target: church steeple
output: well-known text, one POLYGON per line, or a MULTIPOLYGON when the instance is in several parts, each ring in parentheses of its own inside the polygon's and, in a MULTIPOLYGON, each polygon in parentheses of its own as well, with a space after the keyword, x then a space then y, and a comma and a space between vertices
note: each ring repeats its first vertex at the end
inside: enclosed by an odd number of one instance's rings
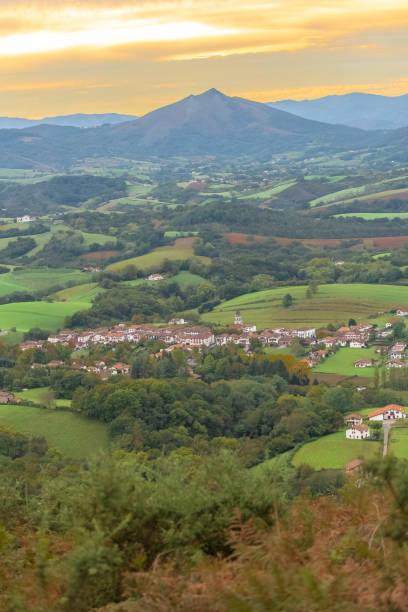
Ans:
POLYGON ((237 310, 235 314, 235 318, 234 323, 236 325, 242 325, 243 323, 242 317, 240 311, 241 310, 237 310))

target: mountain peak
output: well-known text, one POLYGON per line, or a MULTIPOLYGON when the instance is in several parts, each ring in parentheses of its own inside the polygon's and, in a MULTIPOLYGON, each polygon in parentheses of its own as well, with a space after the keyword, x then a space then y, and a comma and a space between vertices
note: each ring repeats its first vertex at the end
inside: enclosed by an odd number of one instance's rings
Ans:
POLYGON ((208 90, 199 95, 199 96, 212 97, 218 96, 221 97, 226 97, 225 94, 214 88, 212 88, 208 90))

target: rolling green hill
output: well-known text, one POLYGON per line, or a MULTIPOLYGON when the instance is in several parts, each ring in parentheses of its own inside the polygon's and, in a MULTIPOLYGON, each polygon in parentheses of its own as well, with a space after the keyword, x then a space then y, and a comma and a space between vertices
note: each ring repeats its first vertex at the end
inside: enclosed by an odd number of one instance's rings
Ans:
POLYGON ((306 286, 285 287, 246 294, 222 303, 212 311, 203 315, 202 319, 224 325, 233 322, 235 310, 240 309, 245 322, 256 324, 260 329, 276 325, 284 325, 292 327, 302 327, 307 325, 324 326, 331 322, 335 323, 347 322, 351 316, 360 321, 373 321, 371 317, 379 312, 386 311, 404 305, 408 305, 408 287, 399 286, 367 284, 333 284, 320 286, 318 293, 313 299, 306 299, 306 286), (283 298, 288 292, 294 299, 293 305, 289 308, 283 308, 282 303, 283 298))

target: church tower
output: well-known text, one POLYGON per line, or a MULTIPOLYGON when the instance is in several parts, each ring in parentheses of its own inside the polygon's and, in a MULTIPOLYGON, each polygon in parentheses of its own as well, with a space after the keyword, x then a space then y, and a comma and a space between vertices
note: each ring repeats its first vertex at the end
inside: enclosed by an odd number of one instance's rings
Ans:
POLYGON ((235 314, 235 318, 234 323, 236 325, 242 325, 243 323, 242 317, 240 311, 241 310, 237 310, 235 314))

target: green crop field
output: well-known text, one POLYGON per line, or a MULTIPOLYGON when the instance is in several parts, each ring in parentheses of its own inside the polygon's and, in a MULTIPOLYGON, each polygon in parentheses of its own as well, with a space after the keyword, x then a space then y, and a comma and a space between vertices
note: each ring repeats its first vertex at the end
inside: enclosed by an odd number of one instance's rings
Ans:
POLYGON ((297 467, 303 464, 307 464, 316 469, 343 469, 347 463, 357 458, 371 459, 380 454, 381 450, 381 446, 380 442, 373 441, 347 440, 345 436, 345 431, 341 431, 328 435, 306 444, 299 449, 292 460, 293 465, 297 467))
POLYGON ((394 427, 391 429, 390 440, 389 453, 395 456, 400 459, 408 459, 408 428, 400 427, 394 427))
POLYGON ((281 193, 290 187, 296 184, 296 180, 289 180, 274 187, 268 189, 264 191, 261 191, 251 194, 240 195, 239 199, 256 198, 267 198, 281 193))
POLYGON ((311 299, 306 299, 306 286, 286 287, 245 294, 221 304, 212 311, 202 315, 203 320, 223 325, 233 322, 235 310, 240 309, 244 322, 256 324, 260 329, 278 325, 294 327, 312 326, 321 327, 330 323, 346 323, 351 316, 359 322, 382 322, 384 317, 374 320, 369 317, 377 313, 400 307, 408 304, 408 287, 387 285, 361 284, 341 284, 321 285, 316 296, 311 299), (287 309, 282 306, 282 299, 288 292, 294 299, 293 305, 287 309))
POLYGON ((364 185, 359 187, 343 189, 338 191, 333 192, 321 197, 315 199, 310 202, 311 207, 317 206, 321 204, 329 204, 334 202, 345 201, 347 197, 354 199, 358 196, 364 194, 366 190, 366 186, 364 185))
POLYGON ((46 290, 50 287, 57 285, 65 285, 72 282, 78 284, 82 284, 91 279, 91 273, 83 273, 78 270, 59 268, 25 268, 20 271, 13 271, 0 275, 0 295, 3 296, 14 292, 46 290))
POLYGON ((57 448, 64 454, 75 459, 81 459, 89 457, 100 451, 109 452, 109 442, 107 426, 99 422, 92 421, 81 416, 67 411, 47 410, 41 408, 18 405, 0 405, 0 424, 16 431, 34 436, 41 436, 45 438, 49 446, 57 448))
POLYGON ((82 302, 50 302, 42 301, 38 302, 23 302, 0 305, 0 327, 5 330, 15 328, 19 331, 23 332, 35 327, 51 330, 56 330, 62 327, 64 322, 65 317, 73 315, 75 312, 87 309, 89 304, 82 302))
POLYGON ((329 357, 314 368, 313 368, 311 372, 337 374, 347 376, 353 376, 355 375, 367 377, 374 377, 375 367, 361 368, 354 368, 354 361, 361 359, 378 359, 378 356, 375 352, 375 348, 371 347, 366 349, 341 348, 333 355, 329 357))
MULTIPOLYGON (((30 389, 23 391, 14 393, 16 394, 14 395, 24 401, 30 401, 41 404, 42 402, 42 393, 49 390, 49 387, 42 387, 38 388, 30 389)), ((71 407, 72 399, 56 399, 55 402, 58 407, 71 407)))
POLYGON ((373 259, 380 259, 384 257, 392 255, 391 254, 391 252, 386 252, 382 253, 379 253, 375 255, 372 256, 373 259))
POLYGON ((356 213, 343 213, 334 215, 334 217, 355 217, 362 218, 366 220, 381 219, 385 218, 390 219, 400 218, 404 219, 408 218, 408 212, 376 212, 372 213, 368 212, 358 212, 356 213))
POLYGON ((97 283, 85 283, 69 288, 59 291, 52 296, 54 300, 61 301, 72 302, 89 304, 90 305, 92 301, 99 293, 105 291, 100 287, 98 287, 97 283))
MULTIPOLYGON (((178 238, 172 246, 159 247, 150 253, 137 257, 125 260, 112 264, 106 268, 109 271, 117 271, 122 269, 127 265, 133 265, 140 269, 153 272, 159 270, 162 264, 165 259, 174 260, 183 260, 195 257, 193 247, 194 238, 178 238)), ((210 258, 201 256, 195 258, 204 263, 210 263, 210 258)))

